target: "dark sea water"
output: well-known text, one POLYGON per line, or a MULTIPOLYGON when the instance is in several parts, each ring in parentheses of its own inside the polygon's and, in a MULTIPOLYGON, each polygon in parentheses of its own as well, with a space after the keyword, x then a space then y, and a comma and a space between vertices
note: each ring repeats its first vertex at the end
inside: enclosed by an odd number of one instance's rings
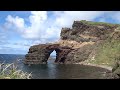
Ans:
MULTIPOLYGON (((55 59, 50 59, 52 60, 48 60, 48 64, 36 65, 30 65, 32 66, 25 65, 21 62, 23 61, 19 61, 17 64, 19 69, 21 69, 26 72, 31 73, 32 73, 32 78, 35 79, 103 79, 105 78, 104 74, 105 75, 104 73, 108 71, 108 70, 101 68, 90 66, 81 65, 75 64, 67 64, 69 65, 61 64, 53 64, 54 60, 55 59)), ((6 59, 8 59, 4 62, 7 63, 9 63, 16 62, 17 58, 22 59, 24 59, 24 55, 4 55, 6 54, 2 55, 0 53, 0 62, 2 62, 6 59)))

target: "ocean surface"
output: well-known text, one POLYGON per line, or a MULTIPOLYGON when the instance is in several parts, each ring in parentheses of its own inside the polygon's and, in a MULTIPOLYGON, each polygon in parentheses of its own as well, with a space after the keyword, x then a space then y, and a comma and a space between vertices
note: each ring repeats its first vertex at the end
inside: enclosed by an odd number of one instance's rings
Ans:
POLYGON ((0 62, 9 63, 17 63, 18 69, 22 69, 24 71, 32 74, 32 78, 35 79, 103 79, 105 78, 104 74, 105 76, 105 72, 109 71, 108 70, 101 68, 90 66, 81 65, 77 64, 67 64, 69 65, 61 64, 55 64, 53 63, 55 59, 55 57, 51 57, 51 58, 52 59, 48 60, 48 64, 36 65, 30 65, 32 66, 24 65, 22 61, 23 59, 24 61, 24 55, 20 55, 8 54, 0 54, 0 62), (20 59, 20 60, 18 63, 17 60, 20 59))

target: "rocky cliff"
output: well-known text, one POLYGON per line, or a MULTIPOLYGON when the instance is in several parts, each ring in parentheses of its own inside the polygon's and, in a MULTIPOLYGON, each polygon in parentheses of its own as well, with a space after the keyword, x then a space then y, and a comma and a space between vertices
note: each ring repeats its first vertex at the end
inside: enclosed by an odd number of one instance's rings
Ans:
POLYGON ((61 33, 61 38, 58 42, 47 44, 42 44, 31 46, 29 50, 28 54, 26 54, 26 58, 24 62, 26 64, 38 64, 47 63, 47 61, 51 53, 55 50, 57 54, 56 57, 55 63, 62 63, 66 64, 71 63, 79 63, 79 62, 87 60, 93 53, 98 45, 105 40, 112 35, 112 37, 117 38, 119 38, 119 34, 115 33, 114 34, 115 30, 120 26, 118 24, 114 24, 104 23, 94 22, 82 20, 83 21, 74 21, 72 27, 73 28, 62 28, 61 33))
POLYGON ((116 25, 112 24, 114 25, 110 24, 111 25, 107 24, 101 24, 101 23, 99 24, 98 22, 94 23, 89 21, 74 21, 73 26, 72 24, 72 29, 68 28, 62 28, 61 33, 61 39, 64 40, 73 40, 79 42, 91 42, 89 41, 95 42, 99 40, 105 40, 108 36, 108 35, 114 31, 118 26, 116 23, 116 25))

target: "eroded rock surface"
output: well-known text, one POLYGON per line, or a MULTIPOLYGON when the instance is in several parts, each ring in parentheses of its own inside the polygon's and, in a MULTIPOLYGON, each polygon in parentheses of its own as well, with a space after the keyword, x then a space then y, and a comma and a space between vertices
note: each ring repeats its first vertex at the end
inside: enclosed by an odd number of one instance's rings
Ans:
POLYGON ((59 46, 59 44, 41 44, 39 45, 31 46, 27 55, 25 56, 26 58, 24 62, 26 64, 42 64, 47 63, 47 61, 51 53, 55 50, 56 52, 56 58, 55 63, 64 63, 67 55, 72 49, 69 47, 65 47, 67 46, 63 47, 59 46))
POLYGON ((42 44, 31 46, 27 55, 25 56, 26 58, 24 62, 26 64, 40 64, 47 63, 47 61, 51 53, 55 50, 56 52, 56 58, 55 63, 62 63, 66 64, 71 63, 71 64, 76 63, 78 63, 87 59, 90 55, 94 49, 96 45, 95 45, 97 41, 98 44, 98 41, 103 41, 107 39, 110 34, 114 34, 114 38, 116 39, 120 38, 120 37, 117 33, 113 33, 114 31, 118 26, 118 25, 99 24, 91 24, 91 22, 88 23, 87 21, 82 22, 80 21, 74 21, 72 28, 62 28, 60 36, 61 36, 61 40, 60 41, 56 43, 42 44))

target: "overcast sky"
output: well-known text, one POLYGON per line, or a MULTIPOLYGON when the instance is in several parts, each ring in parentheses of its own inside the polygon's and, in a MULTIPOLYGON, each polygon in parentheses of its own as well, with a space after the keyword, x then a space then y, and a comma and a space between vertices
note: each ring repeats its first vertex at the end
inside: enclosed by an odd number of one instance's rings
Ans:
POLYGON ((0 11, 0 54, 26 54, 28 51, 29 47, 33 45, 42 43, 53 42, 57 40, 59 40, 60 36, 61 28, 64 27, 71 27, 74 20, 85 20, 102 22, 117 23, 119 24, 120 22, 120 12, 118 11, 0 11))

